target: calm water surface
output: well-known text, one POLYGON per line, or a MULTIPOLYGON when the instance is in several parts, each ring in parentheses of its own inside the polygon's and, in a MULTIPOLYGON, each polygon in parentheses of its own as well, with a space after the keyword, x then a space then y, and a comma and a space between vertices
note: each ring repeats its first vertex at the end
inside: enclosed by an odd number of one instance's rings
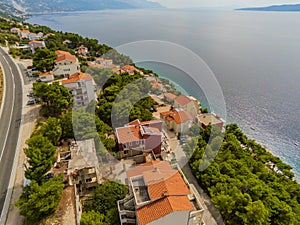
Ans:
MULTIPOLYGON (((155 10, 119 10, 117 11, 103 11, 42 15, 32 17, 28 22, 46 25, 54 29, 75 32, 85 36, 96 38, 102 43, 106 43, 114 47, 130 42, 144 40, 160 40, 174 42, 192 50, 205 60, 216 76, 224 93, 228 114, 227 121, 238 123, 248 136, 269 147, 274 154, 279 156, 286 162, 293 166, 299 181, 300 173, 300 54, 300 13, 246 12, 222 11, 208 12, 204 11, 198 12, 155 10)), ((180 85, 192 94, 197 95, 197 90, 191 90, 191 85, 181 72, 164 65, 149 63, 142 64, 153 69, 162 75, 180 83, 180 85)))

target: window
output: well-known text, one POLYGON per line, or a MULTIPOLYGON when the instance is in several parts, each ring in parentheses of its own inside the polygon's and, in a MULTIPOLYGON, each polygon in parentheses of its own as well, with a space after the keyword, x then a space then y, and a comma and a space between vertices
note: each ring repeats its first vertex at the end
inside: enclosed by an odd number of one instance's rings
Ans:
POLYGON ((132 146, 132 142, 129 142, 129 146, 132 146))
POLYGON ((136 141, 136 145, 139 145, 139 141, 136 141))
POLYGON ((129 150, 124 150, 124 155, 127 155, 129 152, 129 150))
POLYGON ((141 144, 144 145, 145 144, 144 140, 141 140, 141 144))

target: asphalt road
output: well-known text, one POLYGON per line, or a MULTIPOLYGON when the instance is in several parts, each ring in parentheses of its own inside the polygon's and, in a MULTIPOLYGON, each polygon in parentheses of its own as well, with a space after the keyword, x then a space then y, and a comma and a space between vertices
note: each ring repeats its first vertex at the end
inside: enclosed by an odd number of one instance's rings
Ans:
POLYGON ((5 85, 5 98, 3 102, 3 111, 1 116, 0 114, 0 214, 1 216, 4 205, 5 199, 7 193, 12 170, 13 166, 14 160, 18 139, 20 128, 22 108, 22 85, 20 75, 16 65, 2 48, 0 48, 0 61, 3 67, 6 80, 5 85))

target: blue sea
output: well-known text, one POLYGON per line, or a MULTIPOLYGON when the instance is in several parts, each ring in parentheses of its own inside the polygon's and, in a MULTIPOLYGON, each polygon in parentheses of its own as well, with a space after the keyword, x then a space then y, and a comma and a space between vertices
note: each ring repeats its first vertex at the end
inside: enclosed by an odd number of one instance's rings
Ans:
MULTIPOLYGON (((32 16, 27 22, 47 25, 54 29, 75 32, 85 36, 96 38, 101 42, 116 47, 130 42, 148 40, 155 40, 172 42, 191 50, 204 60, 216 77, 223 91, 227 112, 226 122, 236 122, 249 137, 268 147, 272 153, 278 156, 285 162, 291 165, 298 179, 300 178, 300 58, 300 13, 225 11, 190 11, 168 10, 108 10, 102 11, 68 13, 41 15, 32 16)), ((162 76, 172 80, 188 93, 197 97, 205 106, 207 98, 193 84, 193 80, 189 79, 184 72, 177 68, 160 63, 142 62, 138 64, 153 70, 162 76)))

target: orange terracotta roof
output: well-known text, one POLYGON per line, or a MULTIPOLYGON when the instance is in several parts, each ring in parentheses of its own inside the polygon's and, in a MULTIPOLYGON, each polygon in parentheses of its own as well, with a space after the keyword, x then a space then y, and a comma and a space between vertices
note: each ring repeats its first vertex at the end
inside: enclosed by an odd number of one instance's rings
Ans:
POLYGON ((140 122, 138 119, 137 119, 122 127, 116 128, 116 135, 119 143, 126 143, 136 141, 143 140, 144 138, 141 133, 141 129, 146 133, 144 128, 143 127, 143 126, 147 126, 150 131, 155 131, 154 133, 150 133, 150 135, 160 135, 161 131, 158 129, 154 127, 151 127, 151 124, 160 122, 162 121, 157 120, 140 122))
POLYGON ((193 206, 189 200, 187 196, 191 193, 180 174, 177 170, 173 169, 169 163, 165 161, 151 161, 140 165, 127 171, 127 176, 128 178, 140 175, 142 175, 148 188, 148 192, 150 199, 152 202, 148 204, 137 209, 137 219, 141 225, 147 224, 164 216, 175 211, 187 211, 194 210, 193 206))
POLYGON ((121 70, 118 68, 114 68, 111 70, 115 73, 119 73, 121 70))
POLYGON ((67 55, 62 55, 57 57, 56 62, 65 61, 63 60, 72 61, 77 61, 77 60, 76 56, 69 54, 67 55))
POLYGON ((179 105, 184 106, 188 104, 188 103, 192 101, 190 98, 183 94, 182 94, 176 98, 175 99, 174 101, 178 103, 179 105))
POLYGON ((72 54, 66 51, 60 50, 56 50, 55 53, 57 55, 61 55, 72 54))
POLYGON ((75 56, 68 52, 60 50, 56 50, 58 51, 55 51, 55 53, 57 56, 56 62, 59 62, 64 60, 73 61, 77 61, 77 60, 76 56, 75 56))
POLYGON ((29 44, 36 43, 40 44, 45 43, 43 41, 33 40, 29 42, 29 44))
POLYGON ((142 135, 141 135, 139 130, 139 126, 127 126, 129 127, 124 127, 116 128, 116 132, 117 138, 119 143, 125 143, 129 142, 138 141, 143 139, 142 135))
POLYGON ((157 82, 151 82, 151 84, 152 88, 157 89, 161 88, 163 85, 157 82))
POLYGON ((173 120, 178 124, 185 122, 189 120, 191 120, 193 119, 191 115, 186 111, 182 111, 172 110, 173 111, 160 112, 161 116, 165 117, 166 120, 171 121, 173 120))
POLYGON ((44 76, 48 76, 53 75, 53 72, 49 71, 51 72, 47 72, 41 73, 39 75, 40 77, 44 76))
POLYGON ((65 84, 75 83, 79 81, 80 80, 93 80, 93 77, 92 79, 91 75, 85 73, 79 72, 77 73, 76 73, 68 77, 68 79, 64 80, 62 80, 62 84, 64 85, 65 84))
POLYGON ((163 121, 159 120, 152 120, 148 121, 140 122, 140 124, 145 125, 150 125, 156 123, 160 123, 163 121))
MULTIPOLYGON (((138 120, 140 119, 135 119, 137 120, 134 120, 127 124, 130 125, 138 125, 142 123, 138 120)), ((147 120, 146 122, 148 122, 147 120)))
POLYGON ((122 70, 126 70, 125 71, 129 70, 133 70, 133 71, 137 69, 133 66, 131 65, 126 65, 122 67, 122 70))
POLYGON ((190 194, 190 192, 183 180, 179 172, 175 170, 167 171, 157 169, 157 172, 152 171, 148 171, 144 173, 143 174, 147 184, 148 188, 149 195, 151 199, 155 199, 160 198, 164 195, 186 195, 190 194))
POLYGON ((179 172, 171 167, 171 165, 166 161, 152 161, 140 165, 127 171, 127 177, 129 178, 140 175, 143 175, 147 186, 148 186, 148 190, 151 201, 152 200, 159 198, 165 195, 187 195, 191 193, 188 188, 184 182, 179 172))
POLYGON ((137 209, 136 213, 138 221, 140 225, 145 225, 149 223, 165 216, 175 211, 190 211, 194 210, 192 205, 189 200, 186 196, 168 196, 170 197, 165 197, 161 199, 138 209, 137 209))
POLYGON ((21 32, 26 33, 30 33, 30 31, 28 30, 21 30, 21 32))
POLYGON ((164 97, 171 99, 175 99, 177 96, 171 93, 166 93, 165 92, 164 97))

